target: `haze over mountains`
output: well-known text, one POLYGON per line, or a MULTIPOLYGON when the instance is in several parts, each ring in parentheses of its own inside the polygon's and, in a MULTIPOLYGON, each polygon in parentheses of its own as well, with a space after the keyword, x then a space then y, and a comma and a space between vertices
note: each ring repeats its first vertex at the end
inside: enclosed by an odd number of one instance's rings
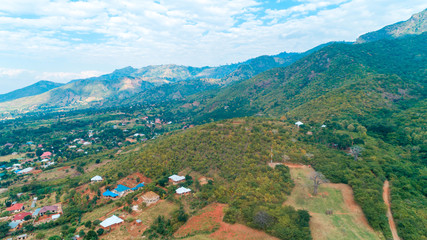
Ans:
MULTIPOLYGON (((248 79, 267 70, 278 67, 284 67, 330 44, 325 44, 303 53, 283 53, 273 56, 262 56, 240 63, 215 67, 197 67, 174 65, 161 65, 139 68, 127 67, 102 76, 85 79, 74 80, 65 85, 45 82, 40 82, 28 87, 6 94, 0 95, 0 112, 11 111, 25 112, 40 109, 71 107, 76 108, 107 104, 141 102, 150 102, 181 99, 196 93, 215 88, 222 88, 236 82, 248 79)), ((386 39, 419 34, 426 31, 426 9, 425 11, 413 15, 409 20, 390 25, 375 32, 364 34, 358 38, 357 43, 386 39)), ((227 91, 238 91, 238 86, 234 86, 227 91)), ((321 93, 315 89, 315 94, 310 96, 317 96, 321 93)), ((348 48, 358 48, 349 46, 348 48)))

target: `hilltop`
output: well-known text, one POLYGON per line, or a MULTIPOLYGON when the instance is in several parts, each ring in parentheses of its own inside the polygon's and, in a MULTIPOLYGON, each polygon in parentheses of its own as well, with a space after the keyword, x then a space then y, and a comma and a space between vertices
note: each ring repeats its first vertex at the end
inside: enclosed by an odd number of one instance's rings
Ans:
POLYGON ((358 38, 355 43, 362 43, 376 41, 384 39, 390 39, 412 35, 417 35, 427 31, 427 9, 419 13, 412 15, 410 19, 387 26, 377 31, 367 33, 360 36, 358 38))

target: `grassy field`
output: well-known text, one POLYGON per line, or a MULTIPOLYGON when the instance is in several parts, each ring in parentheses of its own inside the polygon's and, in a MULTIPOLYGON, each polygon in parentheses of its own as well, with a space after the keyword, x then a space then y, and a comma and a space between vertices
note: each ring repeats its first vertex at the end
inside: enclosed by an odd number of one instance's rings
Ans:
POLYGON ((301 168, 291 168, 291 173, 292 177, 295 182, 295 186, 290 197, 284 204, 295 206, 298 209, 303 209, 308 210, 311 216, 310 227, 312 234, 314 240, 334 240, 339 239, 354 240, 358 239, 369 240, 381 239, 377 233, 373 231, 366 221, 362 211, 358 205, 354 202, 351 188, 343 184, 322 184, 319 189, 317 196, 312 196, 313 188, 310 176, 314 171, 312 168, 306 167, 301 168), (327 210, 333 210, 333 215, 326 215, 327 210))
POLYGON ((26 156, 26 154, 24 153, 21 154, 13 155, 12 154, 4 156, 0 156, 0 162, 8 162, 12 159, 16 159, 21 158, 26 156))
POLYGON ((115 208, 114 203, 108 204, 99 208, 96 208, 94 211, 90 212, 89 212, 83 215, 81 222, 85 222, 89 220, 92 221, 96 220, 104 216, 115 208))

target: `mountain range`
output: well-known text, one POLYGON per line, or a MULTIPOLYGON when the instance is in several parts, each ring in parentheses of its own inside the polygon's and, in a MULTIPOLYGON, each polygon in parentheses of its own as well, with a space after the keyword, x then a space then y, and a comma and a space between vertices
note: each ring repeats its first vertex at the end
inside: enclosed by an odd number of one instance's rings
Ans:
MULTIPOLYGON (((15 98, 11 98, 6 101, 13 101, 13 104, 0 103, 0 111, 8 111, 12 110, 27 111, 50 108, 75 107, 87 107, 93 104, 102 104, 114 100, 127 98, 133 96, 137 93, 152 89, 169 83, 171 87, 188 84, 180 82, 192 80, 194 84, 197 82, 201 85, 205 84, 218 87, 225 86, 237 81, 248 79, 266 70, 276 67, 280 67, 287 66, 316 49, 303 53, 288 53, 284 52, 280 54, 272 56, 262 56, 240 63, 215 67, 196 67, 176 65, 165 65, 149 66, 138 69, 131 67, 116 70, 112 73, 86 79, 80 79, 74 80, 64 85, 58 85, 54 88, 48 89, 39 87, 38 85, 32 85, 31 88, 37 88, 38 92, 31 92, 25 89, 17 90, 19 92, 14 92, 15 98)), ((202 90, 206 88, 196 88, 202 90)))
MULTIPOLYGON (((359 56, 355 59, 351 56, 340 55, 339 51, 345 52, 350 49, 358 49, 347 43, 327 43, 319 46, 303 53, 288 53, 284 52, 273 56, 262 56, 239 63, 214 67, 196 67, 176 65, 164 65, 150 66, 139 68, 128 67, 97 77, 74 80, 64 85, 43 81, 28 87, 6 94, 0 95, 0 112, 6 112, 10 111, 25 112, 37 110, 68 108, 85 108, 93 106, 109 106, 139 103, 153 103, 181 99, 196 99, 190 95, 200 93, 204 96, 211 94, 211 101, 215 106, 208 107, 214 115, 216 106, 227 105, 237 106, 232 101, 238 102, 239 106, 245 101, 249 101, 255 108, 240 110, 245 111, 256 112, 263 108, 267 109, 270 113, 279 106, 289 109, 301 104, 302 99, 307 100, 314 99, 329 91, 332 86, 336 88, 352 81, 345 76, 331 76, 329 68, 335 71, 334 66, 348 69, 347 75, 354 76, 354 72, 364 72, 366 67, 357 66, 356 62, 365 57, 365 55, 359 56), (280 89, 278 79, 293 75, 296 81, 290 81, 284 96, 276 97, 280 89), (262 78, 269 78, 254 85, 256 89, 265 89, 266 96, 258 96, 254 88, 250 89, 248 85, 258 81, 262 78), (243 102, 233 96, 237 93, 244 98, 243 102), (329 49, 335 53, 326 53, 322 52, 325 47, 329 49), (334 64, 334 60, 341 61, 346 64, 334 64), (288 69, 283 68, 299 61, 288 69), (319 89, 319 84, 313 86, 313 82, 321 82, 319 89), (306 60, 309 55, 316 59, 306 60), (271 72, 266 71, 275 68, 280 68, 271 72), (276 78, 271 78, 270 74, 276 74, 276 78), (332 81, 338 77, 341 81, 332 81), (329 54, 322 57, 320 54, 329 54)), ((426 30, 426 9, 406 21, 387 26, 375 32, 364 34, 357 39, 356 43, 368 42, 420 34, 426 30)), ((423 58, 419 55, 415 60, 423 58)), ((232 112, 232 108, 228 108, 228 112, 232 112)), ((406 71, 399 66, 400 71, 406 71)), ((373 48, 378 47, 374 43, 373 48)))

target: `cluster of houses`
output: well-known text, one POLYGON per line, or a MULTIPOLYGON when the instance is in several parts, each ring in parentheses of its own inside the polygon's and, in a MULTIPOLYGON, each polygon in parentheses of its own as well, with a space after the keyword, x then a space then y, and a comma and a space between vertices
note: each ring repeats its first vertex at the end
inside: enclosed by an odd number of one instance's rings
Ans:
MULTIPOLYGON (((172 174, 169 178, 169 182, 173 184, 174 185, 178 185, 180 183, 185 182, 185 176, 173 175, 172 174)), ((181 188, 176 189, 176 194, 179 195, 187 195, 191 193, 191 189, 183 187, 179 187, 181 188)))
MULTIPOLYGON (((108 189, 102 193, 102 196, 108 198, 119 198, 125 196, 127 193, 132 192, 144 187, 144 183, 142 182, 131 188, 122 184, 118 184, 112 191, 108 189)), ((146 192, 142 197, 144 202, 148 205, 156 202, 159 200, 159 196, 153 192, 146 192)), ((185 181, 185 176, 171 175, 169 178, 169 182, 174 185, 177 185, 185 181)), ((186 195, 190 194, 192 190, 185 187, 181 187, 176 190, 175 194, 180 195, 186 195)), ((102 177, 97 175, 92 178, 91 181, 93 183, 104 181, 102 177)))
MULTIPOLYGON (((6 211, 10 212, 13 216, 6 219, 6 220, 10 220, 9 227, 13 230, 19 229, 25 221, 32 219, 35 226, 36 225, 50 221, 54 221, 60 217, 62 213, 62 209, 60 205, 45 206, 41 208, 38 208, 33 211, 25 211, 25 206, 21 203, 16 203, 6 209, 6 211), (39 217, 39 221, 34 222, 37 217, 39 217)), ((35 204, 32 204, 32 208, 33 206, 35 204)))
POLYGON ((33 172, 35 168, 34 167, 30 167, 27 165, 29 165, 33 166, 38 165, 42 168, 46 168, 55 164, 55 163, 52 159, 53 154, 52 153, 47 151, 48 152, 44 152, 40 157, 39 161, 38 158, 28 159, 22 159, 24 158, 19 159, 17 159, 21 161, 21 163, 16 163, 10 166, 6 165, 4 165, 0 166, 0 169, 5 169, 18 175, 23 175, 28 174, 33 172), (25 164, 28 167, 24 168, 25 164))
MULTIPOLYGON (((131 188, 127 186, 120 184, 117 185, 115 189, 111 190, 107 190, 101 194, 105 197, 112 198, 113 198, 125 196, 127 193, 138 190, 140 188, 144 187, 144 183, 142 182, 143 183, 138 183, 138 184, 131 188)), ((94 183, 103 181, 103 178, 100 176, 98 175, 91 178, 91 182, 94 183)))

